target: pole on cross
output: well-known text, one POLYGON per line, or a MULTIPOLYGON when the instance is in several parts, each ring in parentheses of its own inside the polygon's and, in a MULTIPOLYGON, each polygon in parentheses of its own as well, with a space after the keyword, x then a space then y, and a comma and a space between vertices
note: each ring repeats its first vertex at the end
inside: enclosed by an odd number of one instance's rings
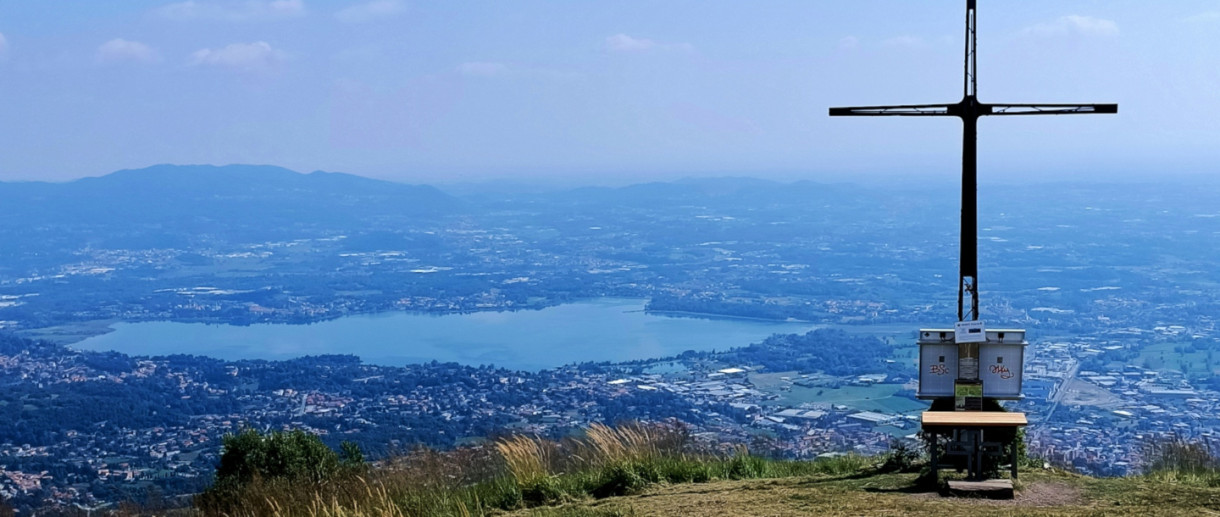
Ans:
POLYGON ((829 109, 829 116, 925 116, 958 117, 963 121, 963 142, 961 196, 961 220, 958 301, 958 321, 979 320, 977 229, 977 122, 980 116, 1097 114, 1117 114, 1117 104, 1014 104, 980 103, 977 98, 977 51, 976 0, 967 0, 965 51, 964 94, 962 100, 954 104, 894 105, 886 106, 836 107, 829 109))

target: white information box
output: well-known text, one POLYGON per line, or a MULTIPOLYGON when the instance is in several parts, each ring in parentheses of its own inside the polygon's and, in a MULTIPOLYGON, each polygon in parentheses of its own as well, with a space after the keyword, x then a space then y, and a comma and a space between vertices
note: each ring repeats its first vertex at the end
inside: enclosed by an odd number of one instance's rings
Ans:
POLYGON ((956 380, 970 372, 977 372, 977 379, 981 382, 984 397, 996 399, 1013 400, 1022 398, 1023 365, 1024 353, 1028 343, 1025 338, 1025 331, 1020 329, 982 329, 980 322, 980 333, 969 333, 971 340, 980 335, 982 340, 964 343, 957 340, 959 328, 945 329, 921 329, 918 334, 919 356, 919 386, 916 394, 919 399, 933 399, 954 396, 954 388, 956 380), (977 356, 962 358, 961 347, 968 344, 977 349, 977 356), (973 362, 964 368, 962 364, 964 358, 973 362))

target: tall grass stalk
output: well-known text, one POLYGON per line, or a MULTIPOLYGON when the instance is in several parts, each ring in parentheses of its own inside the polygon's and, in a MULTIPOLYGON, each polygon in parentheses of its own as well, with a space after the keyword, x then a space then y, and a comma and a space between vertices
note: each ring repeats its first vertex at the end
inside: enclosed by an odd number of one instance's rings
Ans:
POLYGON ((499 440, 496 444, 496 448, 506 464, 508 471, 519 484, 524 485, 535 482, 548 475, 549 454, 548 448, 543 440, 522 435, 518 435, 499 440))

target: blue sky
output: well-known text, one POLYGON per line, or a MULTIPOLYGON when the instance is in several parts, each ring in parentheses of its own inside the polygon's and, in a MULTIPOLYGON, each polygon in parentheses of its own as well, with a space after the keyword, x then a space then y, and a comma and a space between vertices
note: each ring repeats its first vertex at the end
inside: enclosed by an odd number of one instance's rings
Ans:
MULTIPOLYGON (((642 1, 638 2, 217 0, 102 2, 0 2, 0 180, 63 180, 160 163, 267 163, 304 171, 331 170, 410 182, 446 183, 495 179, 562 179, 568 182, 610 184, 701 175, 735 175, 790 179, 921 177, 952 179, 960 168, 960 123, 953 119, 828 118, 827 106, 866 104, 954 102, 960 99, 964 1, 642 1)), ((980 124, 980 174, 983 182, 1116 174, 1149 178, 1168 173, 1212 174, 1220 160, 1220 1, 979 1, 980 99, 986 102, 1118 102, 1120 115, 986 118, 980 124)))

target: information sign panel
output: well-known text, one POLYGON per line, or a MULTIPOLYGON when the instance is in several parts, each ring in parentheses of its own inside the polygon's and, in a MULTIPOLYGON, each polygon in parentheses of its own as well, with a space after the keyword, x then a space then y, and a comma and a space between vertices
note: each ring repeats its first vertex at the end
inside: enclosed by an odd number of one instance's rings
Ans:
POLYGON ((973 320, 969 321, 960 321, 955 324, 955 342, 959 344, 968 343, 981 343, 987 341, 987 336, 985 331, 983 322, 980 320, 973 320))

